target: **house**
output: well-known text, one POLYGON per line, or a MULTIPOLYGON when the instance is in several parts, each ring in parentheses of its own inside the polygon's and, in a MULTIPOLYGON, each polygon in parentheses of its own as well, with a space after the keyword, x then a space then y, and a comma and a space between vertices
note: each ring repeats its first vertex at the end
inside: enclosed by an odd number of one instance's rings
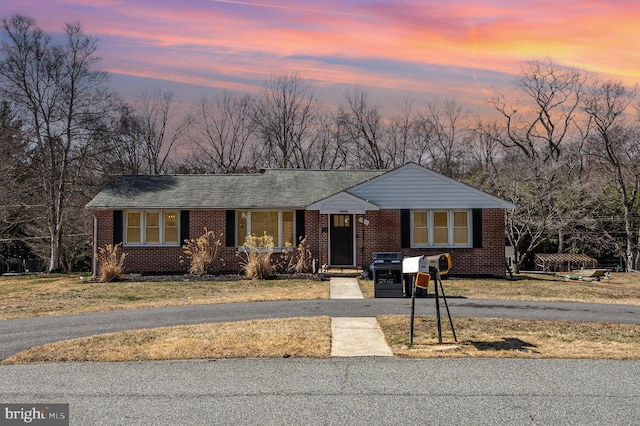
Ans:
POLYGON ((127 272, 160 273, 184 271, 179 259, 183 255, 181 244, 185 239, 200 237, 205 227, 223 235, 221 255, 225 260, 225 270, 236 272, 240 270, 238 247, 243 245, 246 235, 273 235, 276 253, 305 237, 316 263, 333 267, 356 268, 371 264, 373 252, 402 252, 405 257, 450 252, 453 259, 452 275, 505 275, 505 209, 516 208, 513 204, 413 163, 389 171, 275 169, 253 174, 207 175, 145 175, 116 177, 86 205, 94 214, 94 258, 99 247, 120 243, 127 254, 124 268, 127 272))

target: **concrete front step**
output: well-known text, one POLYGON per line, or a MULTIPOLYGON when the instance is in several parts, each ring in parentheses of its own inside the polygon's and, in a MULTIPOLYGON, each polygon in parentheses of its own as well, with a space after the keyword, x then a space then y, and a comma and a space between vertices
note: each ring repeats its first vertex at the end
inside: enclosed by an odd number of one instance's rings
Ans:
POLYGON ((359 269, 335 268, 331 268, 321 273, 325 278, 340 277, 351 277, 355 278, 361 276, 363 270, 359 269))

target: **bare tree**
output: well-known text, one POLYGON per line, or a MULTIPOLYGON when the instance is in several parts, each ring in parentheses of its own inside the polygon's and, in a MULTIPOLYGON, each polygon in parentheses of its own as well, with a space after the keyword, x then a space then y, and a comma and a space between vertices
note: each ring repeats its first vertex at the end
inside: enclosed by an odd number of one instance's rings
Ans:
POLYGON ((604 174, 608 176, 620 197, 624 220, 624 227, 626 243, 627 268, 635 268, 637 260, 638 228, 637 220, 640 183, 640 130, 637 125, 632 128, 625 113, 634 100, 638 88, 629 88, 618 82, 607 81, 594 86, 584 100, 584 110, 592 119, 594 133, 589 140, 589 155, 604 174))
POLYGON ((344 134, 335 116, 328 111, 322 111, 318 114, 317 129, 314 135, 313 149, 309 151, 309 164, 311 168, 324 169, 346 169, 350 159, 350 151, 345 141, 344 134))
POLYGON ((355 165, 360 168, 377 169, 387 169, 391 160, 385 156, 385 149, 384 134, 386 130, 378 106, 369 104, 368 93, 360 88, 344 94, 348 105, 339 107, 338 124, 347 136, 349 145, 354 148, 355 160, 355 165))
MULTIPOLYGON (((25 234, 25 226, 31 219, 29 213, 32 207, 29 203, 32 198, 30 192, 32 184, 28 171, 28 142, 21 131, 21 124, 6 101, 0 104, 0 150, 3 154, 3 159, 0 163, 0 207, 0 262, 7 258, 24 256, 29 250, 21 239, 25 234)), ((0 263, 0 271, 3 271, 4 265, 0 263)))
MULTIPOLYGON (((509 98, 498 92, 492 104, 503 120, 502 131, 496 133, 496 125, 478 126, 483 138, 491 139, 508 149, 519 169, 508 175, 517 181, 512 190, 518 192, 510 194, 500 193, 503 197, 517 201, 518 211, 508 212, 507 219, 509 239, 521 256, 522 263, 542 242, 555 243, 559 252, 565 251, 566 235, 570 230, 578 210, 568 202, 581 197, 580 181, 581 165, 574 149, 581 146, 588 133, 587 127, 581 127, 579 106, 585 91, 585 85, 591 77, 581 70, 557 67, 551 60, 526 62, 523 66, 520 74, 515 80, 515 94, 509 98), (516 152, 522 157, 513 157, 516 152)), ((503 186, 500 191, 504 191, 510 186, 503 186)))
POLYGON ((259 133, 265 144, 268 157, 268 164, 280 168, 310 168, 310 152, 314 149, 313 144, 315 140, 318 115, 318 106, 315 94, 310 87, 305 85, 304 81, 297 72, 286 75, 271 76, 267 82, 258 100, 255 116, 259 133))
POLYGON ((77 188, 78 177, 84 172, 87 161, 94 153, 91 141, 92 128, 109 106, 110 94, 103 88, 107 78, 106 73, 92 69, 100 59, 96 55, 97 39, 84 34, 79 23, 66 25, 66 38, 62 44, 54 44, 49 36, 42 32, 31 18, 16 15, 1 21, 5 39, 0 48, 0 76, 2 80, 2 93, 22 120, 24 130, 31 142, 31 163, 39 180, 41 195, 47 207, 43 215, 50 238, 50 253, 49 271, 58 269, 64 227, 69 199, 77 188))
POLYGON ((217 173, 233 173, 253 166, 248 163, 248 153, 253 152, 257 149, 256 133, 257 123, 253 118, 254 104, 254 99, 248 95, 241 96, 225 91, 221 96, 213 100, 205 98, 201 100, 194 113, 194 133, 191 138, 192 142, 200 148, 200 152, 206 157, 206 163, 212 164, 210 169, 217 173))
POLYGON ((135 115, 138 121, 142 139, 144 143, 145 155, 147 162, 147 173, 154 174, 164 174, 168 165, 167 162, 177 144, 185 134, 190 124, 189 117, 180 113, 175 106, 173 92, 156 90, 143 92, 140 97, 140 106, 135 109, 135 115))
POLYGON ((517 147, 528 159, 556 160, 560 157, 564 141, 569 137, 576 124, 576 116, 578 112, 584 85, 591 77, 581 70, 570 68, 559 68, 550 59, 543 61, 530 61, 524 64, 519 75, 515 81, 515 86, 521 96, 510 99, 498 92, 492 102, 493 106, 505 119, 506 138, 498 141, 508 147, 517 147))
POLYGON ((473 137, 468 147, 471 160, 471 174, 470 178, 474 180, 476 185, 480 187, 487 188, 487 183, 491 186, 491 178, 498 175, 497 166, 504 154, 504 148, 502 144, 497 141, 503 140, 503 128, 495 121, 485 123, 476 116, 476 125, 472 132, 473 137))
POLYGON ((419 156, 415 151, 417 133, 415 103, 415 99, 406 98, 403 103, 399 105, 395 115, 391 119, 389 127, 389 138, 388 155, 390 159, 390 167, 398 167, 410 161, 415 162, 421 162, 419 156))
POLYGON ((121 102, 115 109, 114 114, 104 118, 103 126, 96 134, 94 143, 101 147, 102 154, 98 161, 94 162, 92 169, 98 173, 94 178, 102 176, 109 177, 120 174, 142 174, 148 171, 147 149, 145 145, 142 124, 130 105, 121 102))
POLYGON ((465 155, 471 142, 470 132, 463 124, 466 113, 462 105, 453 98, 442 101, 435 99, 427 105, 427 111, 421 114, 416 126, 420 136, 418 149, 424 162, 431 168, 447 176, 459 178, 463 176, 465 167, 469 160, 465 155))
POLYGON ((583 253, 596 257, 611 255, 624 257, 625 251, 625 238, 620 231, 624 226, 624 219, 621 215, 620 201, 619 196, 612 184, 610 176, 602 172, 595 163, 590 160, 585 168, 586 172, 580 180, 580 190, 572 192, 576 195, 566 200, 566 204, 571 207, 574 213, 570 220, 565 225, 567 230, 565 243, 569 251, 583 253))

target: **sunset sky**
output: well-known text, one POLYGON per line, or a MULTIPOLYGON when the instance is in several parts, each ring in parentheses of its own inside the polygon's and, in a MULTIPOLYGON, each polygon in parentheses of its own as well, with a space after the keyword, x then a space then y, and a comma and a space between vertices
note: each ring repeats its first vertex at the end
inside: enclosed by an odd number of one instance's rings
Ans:
POLYGON ((112 73, 115 88, 126 95, 147 86, 169 90, 185 100, 195 99, 215 87, 255 92, 270 75, 296 71, 318 90, 320 97, 334 103, 341 102, 344 92, 357 86, 367 89, 378 104, 408 96, 419 98, 453 96, 461 101, 479 104, 486 101, 495 88, 509 85, 523 61, 551 57, 556 64, 580 67, 629 84, 640 82, 640 3, 635 0, 541 0, 492 0, 486 1, 452 0, 433 1, 307 0, 181 0, 0 0, 2 18, 17 13, 33 17, 38 25, 51 35, 60 32, 66 22, 80 21, 87 33, 99 37, 100 67, 112 73))

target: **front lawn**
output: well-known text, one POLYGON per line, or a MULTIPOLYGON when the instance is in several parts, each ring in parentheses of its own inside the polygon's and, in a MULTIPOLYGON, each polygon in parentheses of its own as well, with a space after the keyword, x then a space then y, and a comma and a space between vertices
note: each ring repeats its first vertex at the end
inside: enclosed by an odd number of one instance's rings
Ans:
POLYGON ((329 282, 310 279, 277 279, 257 281, 242 279, 227 280, 217 279, 205 280, 181 276, 169 277, 163 276, 161 281, 154 281, 147 277, 127 277, 126 281, 103 283, 99 283, 82 280, 78 275, 43 274, 39 275, 0 276, 0 319, 5 319, 52 315, 64 315, 76 313, 198 304, 204 304, 329 298, 329 282))

